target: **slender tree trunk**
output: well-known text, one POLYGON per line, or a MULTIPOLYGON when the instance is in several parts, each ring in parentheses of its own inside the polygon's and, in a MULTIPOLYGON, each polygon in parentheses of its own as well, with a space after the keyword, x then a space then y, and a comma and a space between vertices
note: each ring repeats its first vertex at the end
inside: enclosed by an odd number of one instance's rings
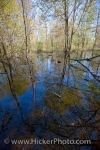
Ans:
POLYGON ((68 0, 67 1, 65 0, 64 1, 64 11, 65 25, 65 56, 67 56, 68 49, 68 0))
POLYGON ((68 0, 67 1, 65 0, 64 1, 64 11, 65 25, 65 33, 64 31, 65 36, 65 40, 64 53, 64 65, 63 70, 62 79, 63 79, 65 74, 67 61, 68 55, 68 42, 69 44, 68 40, 68 0))
POLYGON ((21 0, 23 15, 24 27, 25 35, 25 39, 26 53, 26 59, 28 66, 29 73, 30 77, 30 81, 32 85, 33 92, 34 94, 34 90, 33 79, 33 71, 31 70, 33 70, 30 65, 30 63, 28 57, 28 37, 27 24, 27 17, 25 11, 24 1, 22 0, 21 0))
POLYGON ((97 22, 95 34, 95 39, 92 50, 92 58, 94 54, 94 49, 96 45, 97 38, 97 34, 98 30, 97 32, 99 24, 100 13, 100 9, 98 12, 97 18, 97 22))

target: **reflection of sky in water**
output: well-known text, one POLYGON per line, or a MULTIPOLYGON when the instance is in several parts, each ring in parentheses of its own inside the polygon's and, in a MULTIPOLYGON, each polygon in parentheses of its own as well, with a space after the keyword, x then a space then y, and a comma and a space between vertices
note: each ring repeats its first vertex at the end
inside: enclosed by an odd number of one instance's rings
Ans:
MULTIPOLYGON (((42 57, 44 56, 39 56, 36 63, 37 64, 36 67, 37 68, 36 79, 37 80, 35 85, 34 88, 34 93, 31 87, 29 87, 23 95, 18 98, 20 98, 20 102, 22 107, 24 111, 29 112, 27 111, 34 109, 32 108, 38 107, 42 105, 43 105, 44 98, 46 90, 46 85, 45 81, 48 80, 48 82, 52 81, 53 77, 55 82, 58 80, 55 80, 55 74, 59 76, 57 77, 61 77, 61 74, 60 76, 58 67, 59 69, 60 64, 57 64, 53 61, 51 56, 47 58, 42 57)), ((68 77, 68 72, 65 76, 64 80, 64 84, 66 84, 68 79, 69 79, 69 86, 73 87, 78 85, 80 88, 82 84, 83 89, 87 87, 88 86, 88 82, 84 80, 85 79, 89 80, 93 79, 93 78, 90 73, 86 72, 84 72, 83 76, 83 80, 79 80, 78 78, 74 76, 72 72, 71 71, 68 77)), ((12 103, 11 97, 7 96, 8 97, 3 98, 0 104, 4 103, 4 107, 9 107, 10 104, 12 108, 12 103), (9 98, 9 103, 8 101, 9 98)), ((93 71, 91 66, 90 66, 89 62, 84 61, 83 63, 86 67, 87 65, 91 71, 92 72, 93 71)), ((76 62, 76 66, 78 65, 76 62)))
MULTIPOLYGON (((63 63, 59 64, 57 62, 53 61, 51 56, 47 58, 46 56, 44 59, 44 56, 38 56, 38 58, 35 63, 36 74, 35 72, 36 79, 35 84, 33 90, 31 86, 30 85, 22 95, 18 97, 19 99, 20 104, 20 108, 18 108, 14 99, 9 95, 6 96, 1 99, 0 104, 0 112, 1 110, 0 117, 2 118, 5 112, 9 112, 13 117, 13 118, 9 126, 8 125, 9 134, 13 127, 14 128, 21 126, 23 123, 23 122, 20 115, 22 112, 22 116, 26 119, 29 117, 31 113, 38 109, 42 109, 41 110, 45 107, 45 97, 47 89, 47 87, 46 82, 51 83, 52 81, 55 82, 59 82, 58 77, 61 77, 61 74, 60 74, 63 69, 62 66, 63 63), (57 75, 57 79, 56 77, 57 75)), ((77 86, 82 89, 87 89, 88 87, 88 82, 83 79, 92 80, 93 78, 90 73, 87 72, 83 73, 83 76, 81 80, 77 77, 79 76, 74 76, 72 72, 70 72, 69 80, 69 84, 67 84, 71 87, 77 87, 77 86)), ((69 118, 70 121, 76 118, 74 114, 70 111, 69 111, 65 113, 68 115, 66 116, 70 116, 69 118)), ((91 65, 89 64, 90 63, 85 61, 83 62, 85 66, 89 66, 89 68, 92 72, 93 71, 91 65)), ((68 73, 66 73, 63 83, 66 85, 68 78, 68 73)), ((8 133, 5 132, 5 138, 8 133)), ((87 102, 86 104, 84 100, 84 105, 87 105, 87 102)), ((79 64, 75 63, 76 66, 79 64)), ((2 80, 0 77, 0 81, 2 80)), ((1 135, 0 137, 1 139, 1 135)))

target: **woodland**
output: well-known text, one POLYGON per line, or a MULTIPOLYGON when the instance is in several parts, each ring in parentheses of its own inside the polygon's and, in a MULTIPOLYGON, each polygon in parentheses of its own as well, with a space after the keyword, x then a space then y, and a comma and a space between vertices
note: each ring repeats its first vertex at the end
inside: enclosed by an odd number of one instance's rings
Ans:
POLYGON ((19 150, 23 149, 28 150, 69 150, 99 150, 100 115, 100 0, 0 0, 0 149, 3 150, 19 150), (41 139, 50 140, 56 138, 63 140, 79 140, 83 143, 75 144, 64 144, 60 143, 46 144, 30 144, 30 139, 41 139), (16 144, 12 144, 13 140, 17 140, 16 144))

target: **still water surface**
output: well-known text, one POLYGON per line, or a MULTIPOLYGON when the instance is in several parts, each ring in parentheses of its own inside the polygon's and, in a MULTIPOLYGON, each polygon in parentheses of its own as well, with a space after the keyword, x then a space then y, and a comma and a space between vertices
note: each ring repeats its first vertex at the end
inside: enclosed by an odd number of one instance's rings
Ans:
MULTIPOLYGON (((98 140, 99 136, 98 131, 99 133, 99 126, 100 94, 100 85, 86 69, 76 62, 72 62, 72 66, 70 68, 69 73, 66 66, 66 72, 64 78, 62 78, 63 68, 63 59, 59 57, 54 56, 45 54, 39 54, 34 57, 32 65, 33 67, 33 74, 34 82, 32 87, 28 78, 27 71, 27 66, 22 64, 18 66, 18 72, 21 72, 16 75, 14 80, 16 89, 15 87, 19 102, 17 103, 15 99, 12 96, 9 90, 9 86, 6 79, 6 75, 0 75, 0 85, 1 83, 0 90, 0 142, 2 147, 6 149, 10 147, 11 149, 11 145, 6 146, 3 142, 4 139, 8 137, 13 138, 27 137, 31 137, 44 138, 49 139, 53 137, 67 138, 71 138, 86 139, 98 140)), ((83 61, 83 64, 89 68, 93 73, 95 70, 95 66, 86 61, 83 61)), ((85 147, 85 146, 80 149, 91 149, 91 147, 85 147)), ((68 149, 62 146, 62 149, 68 149)), ((36 149, 43 149, 43 147, 39 148, 36 149)))

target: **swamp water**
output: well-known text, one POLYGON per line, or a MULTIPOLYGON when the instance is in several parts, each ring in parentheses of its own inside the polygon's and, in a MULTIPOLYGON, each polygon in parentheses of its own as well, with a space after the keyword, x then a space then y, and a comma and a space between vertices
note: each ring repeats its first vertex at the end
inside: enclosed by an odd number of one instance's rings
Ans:
MULTIPOLYGON (((4 144, 4 139, 8 138, 11 139, 28 139, 32 138, 43 139, 50 139, 54 138, 67 139, 82 139, 99 140, 99 130, 100 122, 99 124, 100 108, 100 85, 98 81, 93 77, 91 73, 96 71, 96 65, 97 61, 91 62, 83 61, 82 63, 86 66, 91 70, 90 72, 82 66, 76 62, 71 62, 71 65, 69 69, 67 68, 63 79, 63 60, 61 56, 53 56, 50 54, 34 54, 35 56, 32 61, 33 75, 33 87, 29 80, 27 71, 28 66, 21 64, 17 66, 17 73, 14 77, 14 84, 18 99, 18 103, 14 98, 10 92, 5 73, 0 75, 0 145, 2 149, 24 149, 45 150, 43 149, 50 150, 56 149, 67 150, 73 150, 80 149, 82 150, 95 149, 95 146, 88 146, 84 145, 80 146, 76 145, 43 145, 32 145, 18 144, 12 145, 10 141, 8 144, 4 144)), ((98 76, 100 75, 98 71, 98 76)))

